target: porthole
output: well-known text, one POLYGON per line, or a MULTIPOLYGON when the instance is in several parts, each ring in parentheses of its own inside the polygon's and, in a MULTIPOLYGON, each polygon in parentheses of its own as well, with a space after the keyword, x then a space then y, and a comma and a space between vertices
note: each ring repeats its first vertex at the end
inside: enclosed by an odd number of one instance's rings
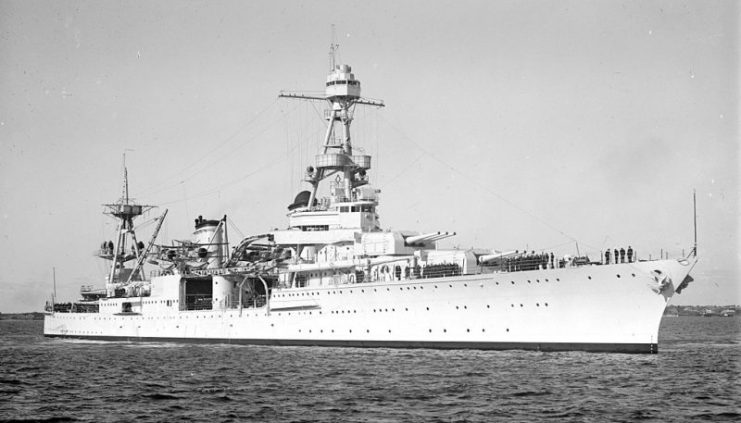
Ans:
POLYGON ((529 285, 531 282, 531 280, 528 280, 529 285))
POLYGON ((487 308, 490 308, 490 305, 487 304, 487 308))
POLYGON ((523 307, 523 304, 520 304, 520 307, 523 307))
POLYGON ((429 329, 430 334, 432 331, 432 329, 429 329))
POLYGON ((468 330, 466 331, 470 333, 470 329, 466 329, 468 330))
POLYGON ((633 276, 631 277, 635 277, 636 276, 635 273, 630 274, 633 276))
POLYGON ((464 287, 467 287, 467 284, 464 283, 464 287))
POLYGON ((429 311, 429 307, 426 307, 426 310, 429 311))
POLYGON ((459 309, 459 306, 456 306, 456 309, 459 309))
POLYGON ((546 303, 543 304, 547 307, 548 305, 547 301, 546 303))
POLYGON ((536 303, 536 306, 539 307, 539 303, 536 303))
POLYGON ((588 279, 590 280, 593 278, 590 276, 588 276, 588 279))
POLYGON ((619 274, 616 275, 618 279, 619 278, 622 276, 619 274))
POLYGON ((445 333, 448 331, 445 329, 443 329, 443 332, 445 333))
POLYGON ((510 331, 509 328, 506 328, 506 332, 509 332, 510 331))
POLYGON ((516 283, 514 281, 510 281, 512 282, 510 283, 514 285, 516 283))

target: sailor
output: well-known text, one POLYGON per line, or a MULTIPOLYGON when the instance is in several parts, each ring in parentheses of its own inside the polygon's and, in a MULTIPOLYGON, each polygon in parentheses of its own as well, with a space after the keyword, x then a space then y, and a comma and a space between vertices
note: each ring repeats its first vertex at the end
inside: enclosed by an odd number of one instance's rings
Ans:
POLYGON ((626 252, 624 248, 621 248, 620 251, 620 261, 621 263, 625 263, 625 258, 626 252))
POLYGON ((553 252, 550 252, 550 268, 553 269, 554 267, 554 256, 553 252))
POLYGON ((607 249, 605 252, 605 264, 610 264, 610 249, 607 249))
POLYGON ((628 262, 631 263, 633 262, 633 250, 631 246, 629 246, 627 252, 627 254, 628 262))
POLYGON ((614 252, 613 259, 614 257, 614 262, 616 265, 619 261, 618 262, 619 255, 619 251, 616 247, 613 252, 614 252))

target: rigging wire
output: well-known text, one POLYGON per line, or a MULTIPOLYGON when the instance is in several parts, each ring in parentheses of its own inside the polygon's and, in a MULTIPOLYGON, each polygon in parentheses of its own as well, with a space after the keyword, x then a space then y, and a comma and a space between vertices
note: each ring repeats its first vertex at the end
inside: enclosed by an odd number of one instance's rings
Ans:
POLYGON ((379 182, 379 188, 383 189, 387 186, 390 186, 392 182, 408 172, 412 170, 412 166, 422 159, 425 155, 424 153, 420 154, 413 160, 407 164, 405 166, 402 170, 388 180, 383 182, 379 182))
POLYGON ((232 219, 227 219, 227 221, 230 226, 229 226, 232 230, 236 231, 240 238, 244 239, 246 237, 245 236, 242 232, 236 225, 233 221, 232 219))
MULTIPOLYGON (((243 175, 230 180, 215 187, 210 188, 193 195, 186 196, 182 199, 161 203, 161 205, 177 204, 185 201, 187 206, 187 201, 213 194, 224 188, 245 180, 286 160, 286 156, 280 153, 272 160, 267 160, 263 165, 256 169, 243 175)), ((302 143, 297 143, 290 153, 294 152, 302 143)))
POLYGON ((225 157, 234 157, 235 152, 247 146, 265 132, 272 128, 276 122, 286 117, 285 114, 276 119, 256 133, 243 140, 242 144, 237 147, 207 163, 201 165, 199 169, 194 171, 194 172, 178 181, 161 187, 157 190, 148 194, 150 195, 154 195, 161 192, 183 184, 187 181, 210 169, 225 157))
POLYGON ((155 218, 151 218, 137 225, 132 229, 135 231, 137 231, 141 229, 145 228, 149 225, 155 222, 160 218, 158 217, 153 217, 155 218))
POLYGON ((467 179, 482 189, 489 194, 495 197, 506 204, 527 215, 550 229, 577 243, 577 239, 526 209, 518 205, 492 190, 488 186, 481 183, 477 178, 473 178, 447 162, 441 159, 428 150, 423 147, 408 136, 399 128, 381 116, 381 119, 399 134, 402 138, 409 142, 423 153, 441 164, 455 173, 467 179))
MULTIPOLYGON (((217 159, 204 165, 204 159, 216 153, 230 142, 236 139, 238 135, 260 118, 264 114, 277 105, 277 101, 273 101, 238 128, 214 147, 207 150, 194 161, 186 166, 162 179, 164 180, 179 179, 177 177, 200 167, 201 169, 185 177, 174 183, 166 184, 162 185, 158 184, 152 185, 151 188, 143 190, 139 195, 153 195, 175 186, 183 182, 196 176, 224 157, 232 156, 234 150, 229 151, 225 154, 221 154, 217 159)), ((253 141, 258 135, 264 132, 267 128, 248 138, 246 143, 253 141)), ((235 149, 243 148, 243 144, 235 149)))

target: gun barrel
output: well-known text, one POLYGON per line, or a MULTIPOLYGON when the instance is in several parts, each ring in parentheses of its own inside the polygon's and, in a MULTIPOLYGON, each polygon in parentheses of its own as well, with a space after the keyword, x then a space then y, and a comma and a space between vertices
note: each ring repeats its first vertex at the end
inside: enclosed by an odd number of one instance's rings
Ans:
POLYGON ((450 232, 445 232, 428 239, 428 241, 437 241, 441 240, 445 238, 451 237, 456 235, 456 233, 455 232, 449 233, 450 232))
POLYGON ((429 238, 435 237, 441 234, 441 232, 432 232, 430 233, 425 234, 410 236, 406 238, 405 237, 405 241, 406 245, 413 244, 429 240, 429 238))
POLYGON ((479 256, 478 260, 480 264, 481 264, 501 259, 508 258, 519 254, 515 251, 509 251, 507 252, 496 253, 479 256))

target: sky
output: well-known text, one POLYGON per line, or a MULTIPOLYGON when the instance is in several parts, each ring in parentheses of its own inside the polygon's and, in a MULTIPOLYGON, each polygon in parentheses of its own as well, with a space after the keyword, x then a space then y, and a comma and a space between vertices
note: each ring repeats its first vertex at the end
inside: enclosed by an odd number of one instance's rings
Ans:
POLYGON ((693 243, 693 189, 697 194, 698 261, 690 287, 671 301, 675 304, 741 304, 739 214, 739 3, 732 1, 283 1, 161 1, 153 2, 0 0, 0 313, 40 311, 52 292, 54 268, 58 299, 76 299, 81 285, 103 286, 107 264, 92 255, 102 241, 113 238, 115 220, 102 214, 103 206, 121 197, 122 163, 125 152, 131 196, 141 203, 159 206, 139 220, 139 238, 149 239, 155 217, 169 209, 158 242, 190 238, 197 215, 215 219, 228 214, 230 239, 287 226, 286 207, 302 188, 302 172, 318 152, 324 128, 322 103, 277 99, 280 91, 321 92, 329 66, 328 52, 334 24, 339 62, 351 65, 366 97, 385 100, 386 108, 357 107, 352 136, 355 149, 373 155, 371 183, 381 190, 380 223, 390 229, 457 232, 443 247, 541 250, 598 257, 604 249, 633 246, 640 258, 688 255, 693 243))

